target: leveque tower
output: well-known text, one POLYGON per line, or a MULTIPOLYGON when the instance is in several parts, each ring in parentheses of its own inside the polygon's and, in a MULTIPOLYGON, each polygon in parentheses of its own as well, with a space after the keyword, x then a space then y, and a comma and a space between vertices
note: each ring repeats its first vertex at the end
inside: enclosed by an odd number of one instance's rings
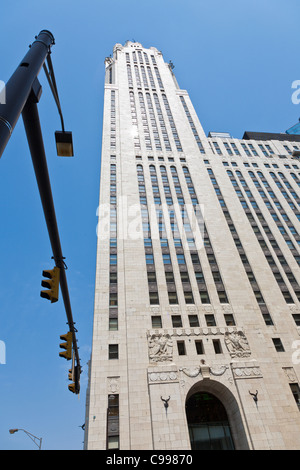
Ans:
POLYGON ((155 450, 224 449, 282 450, 300 448, 300 163, 300 134, 245 132, 241 140, 226 133, 211 132, 206 136, 187 92, 178 86, 171 63, 165 63, 161 52, 154 47, 144 48, 140 43, 127 41, 125 45, 115 44, 112 57, 105 59, 105 84, 97 254, 93 338, 86 406, 85 449, 155 450))

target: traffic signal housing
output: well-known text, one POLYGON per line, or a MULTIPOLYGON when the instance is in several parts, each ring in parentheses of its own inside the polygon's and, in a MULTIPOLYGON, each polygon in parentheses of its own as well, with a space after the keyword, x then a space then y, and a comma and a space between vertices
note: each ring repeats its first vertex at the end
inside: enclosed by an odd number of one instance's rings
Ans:
POLYGON ((61 339, 65 341, 64 343, 60 343, 60 348, 64 349, 65 351, 60 352, 59 355, 59 356, 64 358, 68 360, 71 360, 72 358, 72 345, 73 337, 72 332, 69 331, 68 333, 60 336, 60 340, 61 339))
POLYGON ((69 380, 73 381, 71 382, 73 383, 69 384, 68 388, 72 393, 79 394, 80 390, 80 378, 79 367, 78 365, 76 366, 73 365, 72 369, 69 369, 69 375, 68 373, 69 380))
POLYGON ((51 303, 58 301, 59 292, 59 288, 60 270, 58 267, 55 267, 51 270, 44 270, 42 273, 43 277, 47 277, 47 280, 42 280, 41 284, 43 288, 44 287, 48 289, 49 290, 44 290, 40 292, 41 297, 45 298, 51 301, 51 303))

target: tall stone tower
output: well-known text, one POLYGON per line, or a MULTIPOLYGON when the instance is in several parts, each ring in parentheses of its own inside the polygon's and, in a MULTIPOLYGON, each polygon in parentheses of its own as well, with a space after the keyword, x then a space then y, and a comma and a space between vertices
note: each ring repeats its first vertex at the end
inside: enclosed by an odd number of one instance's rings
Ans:
POLYGON ((105 59, 105 87, 96 275, 93 338, 86 408, 85 449, 181 450, 196 449, 300 449, 299 381, 300 377, 300 196, 300 135, 245 132, 242 139, 233 138, 230 134, 210 132, 206 137, 187 92, 179 87, 173 72, 173 63, 165 63, 161 52, 153 47, 146 49, 140 43, 128 41, 124 46, 116 43, 112 57, 105 59))

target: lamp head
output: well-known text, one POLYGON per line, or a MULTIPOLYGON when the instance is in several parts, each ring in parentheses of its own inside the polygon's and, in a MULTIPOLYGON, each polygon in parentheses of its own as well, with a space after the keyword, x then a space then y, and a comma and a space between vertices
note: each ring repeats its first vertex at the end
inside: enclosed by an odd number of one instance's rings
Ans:
POLYGON ((9 432, 11 434, 15 434, 13 433, 18 432, 18 429, 10 429, 9 432))
POLYGON ((57 131, 55 132, 55 136, 57 151, 57 155, 60 156, 67 157, 74 156, 73 149, 72 133, 68 131, 57 131))

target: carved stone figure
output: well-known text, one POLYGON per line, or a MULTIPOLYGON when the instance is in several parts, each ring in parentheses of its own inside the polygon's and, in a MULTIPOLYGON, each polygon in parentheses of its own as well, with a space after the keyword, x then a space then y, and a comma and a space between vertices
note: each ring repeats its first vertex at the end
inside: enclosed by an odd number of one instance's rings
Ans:
POLYGON ((172 361, 173 345, 172 337, 168 334, 152 334, 148 339, 149 357, 151 362, 172 361))
POLYGON ((247 357, 251 355, 251 353, 249 345, 246 337, 242 331, 234 331, 232 332, 226 332, 225 335, 225 343, 228 350, 232 358, 233 357, 247 357))

